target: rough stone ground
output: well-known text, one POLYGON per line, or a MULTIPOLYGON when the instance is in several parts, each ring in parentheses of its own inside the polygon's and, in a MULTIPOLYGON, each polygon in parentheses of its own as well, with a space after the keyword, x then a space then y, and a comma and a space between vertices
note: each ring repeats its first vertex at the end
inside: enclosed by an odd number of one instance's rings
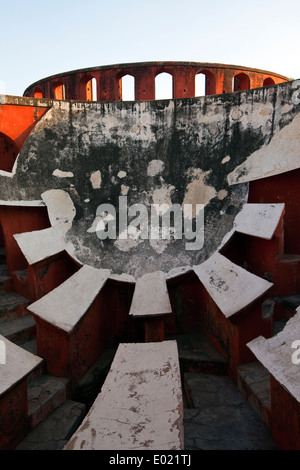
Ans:
POLYGON ((84 404, 68 400, 59 407, 51 414, 49 418, 41 422, 35 429, 31 431, 21 443, 17 446, 16 450, 62 450, 64 446, 81 423, 86 413, 86 408, 84 404))
MULTIPOLYGON (((276 448, 270 436, 269 430, 263 422, 259 414, 246 400, 233 381, 228 377, 226 360, 211 344, 203 333, 198 332, 179 335, 177 339, 182 374, 184 405, 184 416, 185 450, 254 450, 262 449, 275 450, 276 448)), ((245 366, 245 380, 251 384, 252 388, 256 387, 259 400, 267 401, 268 389, 268 383, 260 367, 256 367, 256 363, 245 366)))
POLYGON ((184 408, 185 450, 275 450, 276 448, 271 438, 268 430, 258 415, 247 402, 229 377, 201 374, 185 373, 185 379, 194 407, 189 409, 184 408))

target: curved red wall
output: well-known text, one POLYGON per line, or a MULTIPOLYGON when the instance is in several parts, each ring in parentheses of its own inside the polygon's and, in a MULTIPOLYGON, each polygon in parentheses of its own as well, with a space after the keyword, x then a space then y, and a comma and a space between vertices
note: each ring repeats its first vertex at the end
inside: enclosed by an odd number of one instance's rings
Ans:
POLYGON ((43 79, 31 85, 25 91, 23 95, 29 97, 74 100, 92 100, 91 80, 95 78, 97 89, 97 101, 122 101, 122 77, 129 75, 134 76, 135 88, 135 101, 155 100, 155 77, 161 73, 168 73, 172 76, 173 86, 173 98, 178 99, 195 97, 195 78, 197 74, 202 73, 206 76, 206 95, 225 93, 270 85, 288 81, 288 78, 271 72, 239 66, 210 63, 170 62, 155 62, 151 63, 124 64, 77 70, 56 75, 43 79))

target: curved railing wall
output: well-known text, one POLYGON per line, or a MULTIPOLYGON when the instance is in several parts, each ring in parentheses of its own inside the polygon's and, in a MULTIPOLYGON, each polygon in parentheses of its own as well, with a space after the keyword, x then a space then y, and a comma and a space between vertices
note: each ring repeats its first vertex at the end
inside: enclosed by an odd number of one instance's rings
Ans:
POLYGON ((96 101, 122 101, 122 78, 128 75, 134 78, 134 93, 136 101, 151 100, 156 99, 155 86, 155 78, 162 73, 166 73, 172 75, 172 99, 193 98, 196 93, 195 82, 198 74, 203 74, 205 78, 205 95, 219 94, 261 87, 289 81, 287 77, 272 72, 239 66, 209 63, 171 62, 152 62, 149 63, 123 64, 82 69, 54 75, 38 81, 28 87, 24 93, 25 97, 47 98, 56 99, 96 101))

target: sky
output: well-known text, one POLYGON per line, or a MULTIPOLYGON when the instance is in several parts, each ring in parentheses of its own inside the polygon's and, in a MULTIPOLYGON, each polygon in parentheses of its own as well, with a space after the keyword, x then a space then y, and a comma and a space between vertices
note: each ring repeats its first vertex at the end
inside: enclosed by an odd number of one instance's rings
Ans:
POLYGON ((0 34, 0 93, 22 96, 25 89, 37 80, 55 74, 83 68, 134 62, 173 61, 209 62, 247 66, 279 73, 293 79, 300 78, 300 62, 298 54, 300 43, 300 0, 254 0, 250 1, 224 0, 205 1, 201 0, 112 0, 54 0, 47 2, 39 0, 0 0, 0 15, 1 19, 0 34))

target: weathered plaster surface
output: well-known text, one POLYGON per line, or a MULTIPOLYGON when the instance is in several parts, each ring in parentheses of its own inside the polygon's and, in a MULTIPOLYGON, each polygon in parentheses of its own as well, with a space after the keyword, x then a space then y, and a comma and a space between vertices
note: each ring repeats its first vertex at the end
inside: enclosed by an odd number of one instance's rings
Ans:
POLYGON ((43 359, 35 355, 34 355, 8 340, 0 334, 0 341, 4 342, 5 346, 6 354, 6 364, 0 364, 0 395, 7 392, 7 391, 36 368, 36 367, 42 363, 43 359))
POLYGON ((92 303, 102 288, 109 277, 110 271, 97 269, 87 265, 85 265, 69 278, 62 284, 40 299, 29 306, 28 310, 42 319, 58 328, 70 333, 80 320, 92 303))
MULTIPOLYGON (((300 104, 295 97, 300 85, 294 82, 237 93, 182 100, 110 103, 53 101, 52 107, 37 123, 20 152, 15 170, 10 176, 0 175, 0 201, 16 201, 25 204, 42 199, 47 206, 53 225, 60 221, 66 240, 72 248, 73 254, 81 263, 110 270, 119 275, 126 273, 137 278, 147 273, 158 271, 169 273, 203 263, 215 252, 226 235, 233 229, 235 218, 247 201, 248 181, 300 166, 298 125, 300 104), (152 204, 204 204, 204 243, 202 249, 186 250, 186 238, 176 239, 173 235, 158 239, 142 238, 139 228, 130 228, 126 241, 118 230, 114 240, 100 240, 97 236, 97 209, 100 204, 112 204, 116 209, 116 217, 119 218, 119 196, 127 197, 128 205, 141 204, 146 206, 149 216, 152 204)), ((195 218, 195 206, 191 214, 195 218)))
POLYGON ((183 411, 181 386, 177 345, 175 341, 165 341, 156 343, 120 344, 108 375, 101 391, 83 422, 64 449, 66 450, 183 450, 183 411))
POLYGON ((63 233, 58 225, 42 230, 31 232, 27 232, 19 234, 15 234, 14 236, 29 265, 33 264, 63 251, 66 246, 63 233))
POLYGON ((228 181, 230 185, 238 183, 242 183, 275 175, 299 168, 300 156, 300 114, 297 114, 289 125, 278 131, 269 143, 250 155, 245 162, 235 168, 235 170, 228 175, 228 181))
POLYGON ((273 284, 251 273, 236 265, 217 252, 206 261, 200 265, 194 267, 195 272, 204 286, 207 290, 211 297, 223 313, 227 319, 237 313, 261 296, 271 288, 273 284))
POLYGON ((274 233, 283 214, 285 205, 282 203, 277 204, 245 204, 241 212, 236 217, 234 224, 235 229, 237 232, 269 240, 273 237, 274 233))
POLYGON ((274 377, 285 388, 300 402, 299 364, 294 364, 292 358, 293 353, 296 351, 294 347, 292 347, 293 343, 300 340, 300 310, 298 306, 296 314, 287 322, 283 330, 273 337, 269 339, 266 339, 262 336, 260 336, 247 344, 247 345, 257 358, 274 377))
POLYGON ((167 314, 172 312, 167 286, 165 274, 162 272, 152 272, 144 275, 137 280, 129 314, 137 317, 167 314))

